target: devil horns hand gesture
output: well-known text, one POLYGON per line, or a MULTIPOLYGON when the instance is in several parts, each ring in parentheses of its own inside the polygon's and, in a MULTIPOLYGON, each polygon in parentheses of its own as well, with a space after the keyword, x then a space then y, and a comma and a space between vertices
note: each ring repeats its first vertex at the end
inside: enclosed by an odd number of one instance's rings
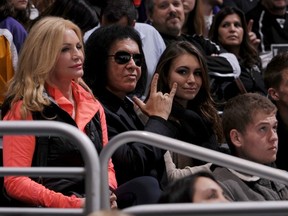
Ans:
POLYGON ((174 83, 170 93, 167 93, 163 94, 163 93, 159 91, 157 93, 157 86, 159 74, 155 74, 152 80, 150 90, 150 95, 146 103, 145 103, 135 96, 134 95, 133 100, 138 107, 140 108, 143 113, 149 116, 157 116, 161 117, 166 120, 167 120, 170 114, 172 107, 173 99, 175 95, 177 88, 177 83, 174 83))
POLYGON ((253 24, 254 22, 253 20, 249 20, 248 24, 247 25, 248 34, 250 43, 252 44, 252 47, 253 45, 255 49, 257 49, 261 41, 261 40, 257 38, 256 34, 253 32, 252 31, 253 24))

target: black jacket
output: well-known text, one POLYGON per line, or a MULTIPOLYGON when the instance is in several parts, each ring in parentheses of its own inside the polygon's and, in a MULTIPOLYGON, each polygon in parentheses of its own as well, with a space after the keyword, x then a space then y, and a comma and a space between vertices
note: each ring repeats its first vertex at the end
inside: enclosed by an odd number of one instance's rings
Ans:
MULTIPOLYGON (((141 143, 127 143, 119 148, 114 154, 112 158, 116 174, 118 185, 120 185, 136 177, 143 176, 152 176, 158 179, 162 186, 165 187, 167 179, 164 159, 163 156, 166 153, 165 146, 161 149, 141 143)), ((175 129, 173 125, 168 123, 167 121, 159 117, 150 117, 147 123, 144 125, 139 118, 133 108, 133 104, 127 96, 123 101, 109 91, 105 90, 101 95, 99 93, 98 99, 102 104, 104 108, 108 127, 108 135, 110 139, 116 135, 126 131, 135 130, 142 130, 152 132, 173 138, 175 137, 175 129)))
POLYGON ((276 163, 277 168, 282 169, 288 171, 288 160, 287 156, 288 148, 287 141, 288 143, 288 128, 284 123, 279 114, 278 112, 276 118, 277 116, 278 123, 277 132, 279 141, 278 142, 278 149, 276 163))
MULTIPOLYGON (((171 116, 179 121, 177 131, 177 139, 186 142, 203 147, 213 150, 220 151, 220 145, 219 145, 211 123, 196 112, 190 109, 185 109, 179 106, 173 105, 173 110, 172 108, 171 116)), ((173 159, 176 164, 177 168, 184 168, 185 166, 189 166, 202 165, 207 162, 202 161, 193 159, 190 157, 185 156, 173 153, 173 159)), ((169 120, 172 121, 174 120, 169 120)))
MULTIPOLYGON (((267 95, 267 90, 266 90, 262 74, 258 66, 255 65, 255 66, 249 69, 241 66, 241 72, 240 77, 239 77, 243 84, 247 92, 255 92, 265 96, 267 95)), ((223 97, 227 100, 241 93, 235 81, 231 82, 228 82, 224 89, 223 90, 223 97)))
MULTIPOLYGON (((78 147, 77 148, 77 143, 70 142, 66 137, 52 136, 46 137, 40 136, 42 137, 36 136, 36 147, 34 152, 32 166, 64 167, 80 167, 84 166, 84 162, 78 147)), ((84 178, 79 176, 80 177, 66 177, 56 178, 52 177, 38 178, 34 180, 42 184, 46 187, 54 191, 63 193, 65 195, 69 195, 74 194, 78 196, 83 196, 85 193, 85 187, 84 178)), ((56 105, 57 104, 52 103, 49 107, 45 107, 43 114, 39 112, 32 112, 33 120, 50 120, 45 117, 52 118, 51 121, 57 121, 66 123, 77 127, 75 121, 71 118, 69 114, 56 105)), ((98 120, 97 113, 94 118, 86 125, 85 130, 87 135, 91 140, 94 144, 99 154, 102 147, 102 137, 101 126, 98 120)))

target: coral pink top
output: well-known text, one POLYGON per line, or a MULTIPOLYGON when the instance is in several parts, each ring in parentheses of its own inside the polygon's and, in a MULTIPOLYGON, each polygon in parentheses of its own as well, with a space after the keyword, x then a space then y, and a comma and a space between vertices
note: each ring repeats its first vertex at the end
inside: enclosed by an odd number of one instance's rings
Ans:
MULTIPOLYGON (((25 176, 8 176, 4 178, 4 184, 7 191, 8 195, 26 203, 32 204, 38 206, 66 208, 77 208, 82 207, 82 200, 73 195, 69 197, 46 188, 42 185, 25 176)), ((31 167, 35 146, 35 136, 27 135, 16 136, 8 135, 3 137, 3 162, 5 167, 31 167)), ((107 128, 105 116, 103 108, 99 102, 95 100, 92 96, 79 85, 73 82, 72 85, 72 89, 75 100, 77 104, 76 115, 75 121, 79 129, 84 132, 84 129, 86 125, 99 110, 100 115, 100 120, 102 129, 103 145, 107 145, 108 141, 107 128)), ((49 94, 63 110, 72 115, 73 110, 73 106, 69 100, 63 96, 63 95, 58 89, 48 86, 47 90, 49 94)), ((20 109, 23 101, 20 101, 15 104, 5 116, 3 120, 21 120, 20 109)), ((109 177, 109 184, 113 189, 117 188, 117 184, 115 174, 114 167, 110 158, 108 169, 109 177)), ((25 120, 33 120, 31 112, 25 120)))

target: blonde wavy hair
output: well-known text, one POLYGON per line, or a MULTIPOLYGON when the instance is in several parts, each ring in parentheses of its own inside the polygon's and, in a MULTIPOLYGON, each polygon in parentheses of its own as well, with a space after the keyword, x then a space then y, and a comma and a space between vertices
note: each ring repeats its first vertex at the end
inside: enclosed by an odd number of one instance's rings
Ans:
MULTIPOLYGON (((45 84, 49 76, 53 71, 60 54, 63 44, 63 36, 66 29, 72 29, 77 35, 82 43, 82 37, 81 30, 73 22, 57 17, 45 17, 34 24, 29 33, 24 43, 19 56, 18 68, 14 76, 9 84, 8 90, 5 98, 11 99, 11 106, 18 101, 22 99, 23 103, 21 109, 21 117, 26 119, 28 111, 43 111, 44 107, 51 103, 48 98, 43 95, 45 88, 45 84)), ((91 92, 82 79, 76 80, 75 81, 82 85, 87 91, 91 92)), ((84 49, 82 45, 82 51, 84 55, 84 49)))

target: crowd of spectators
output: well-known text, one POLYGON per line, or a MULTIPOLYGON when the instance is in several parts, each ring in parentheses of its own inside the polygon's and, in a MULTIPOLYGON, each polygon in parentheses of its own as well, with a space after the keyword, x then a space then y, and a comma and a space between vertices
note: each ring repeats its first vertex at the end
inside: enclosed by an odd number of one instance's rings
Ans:
MULTIPOLYGON (((59 121, 75 126, 90 138, 98 154, 113 137, 123 132, 134 130, 148 131, 275 168, 288 171, 286 152, 287 129, 288 79, 288 4, 286 0, 139 0, 2 0, 0 4, 0 101, 2 120, 38 120, 59 121)), ((130 206, 155 203, 212 202, 278 200, 288 200, 288 186, 278 182, 257 177, 169 151, 164 147, 158 148, 138 142, 130 142, 117 149, 109 162, 110 209, 122 209, 130 206)), ((8 200, 6 204, 12 206, 31 206, 80 208, 85 205, 84 178, 31 178, 27 176, 6 176, 0 179, 4 183, 3 194, 8 200)), ((3 167, 60 166, 70 167, 83 166, 83 159, 76 144, 62 137, 15 136, 3 135, 3 167)))

